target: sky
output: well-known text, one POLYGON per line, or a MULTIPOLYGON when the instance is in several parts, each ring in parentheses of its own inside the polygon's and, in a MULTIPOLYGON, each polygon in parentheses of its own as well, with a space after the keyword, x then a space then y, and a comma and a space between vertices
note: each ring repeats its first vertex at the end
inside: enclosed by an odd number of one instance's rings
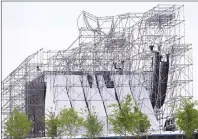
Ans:
POLYGON ((198 101, 198 95, 196 95, 196 91, 198 91, 198 86, 196 86, 198 82, 197 74, 198 66, 196 60, 198 60, 197 36, 198 28, 198 18, 195 17, 198 12, 198 3, 155 3, 151 2, 147 3, 143 2, 139 3, 135 2, 127 3, 129 2, 118 3, 110 2, 100 3, 96 2, 92 3, 84 2, 83 3, 77 2, 34 2, 4 2, 2 12, 2 45, 3 49, 2 70, 2 75, 3 79, 9 75, 26 57, 37 51, 42 48, 45 50, 63 50, 67 48, 78 36, 77 19, 82 11, 86 11, 96 16, 111 16, 131 12, 145 12, 158 4, 177 4, 184 5, 185 9, 185 23, 186 27, 185 31, 186 35, 186 43, 191 43, 193 47, 193 51, 194 71, 194 96, 198 101))

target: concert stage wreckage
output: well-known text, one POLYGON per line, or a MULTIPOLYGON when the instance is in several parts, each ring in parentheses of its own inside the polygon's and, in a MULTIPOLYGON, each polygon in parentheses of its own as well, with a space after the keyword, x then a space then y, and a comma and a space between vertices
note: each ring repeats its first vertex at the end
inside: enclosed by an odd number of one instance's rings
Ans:
POLYGON ((122 102, 127 94, 131 94, 132 98, 136 101, 141 111, 147 115, 151 123, 150 131, 164 131, 166 126, 174 122, 173 115, 175 111, 180 104, 182 98, 191 98, 193 94, 192 85, 193 81, 192 74, 192 45, 185 42, 185 30, 184 9, 184 5, 158 5, 146 12, 140 13, 128 13, 115 16, 97 17, 87 12, 83 11, 78 18, 77 23, 79 31, 79 37, 65 50, 53 50, 45 51, 42 49, 29 56, 7 77, 2 81, 1 114, 1 135, 4 139, 5 123, 11 113, 16 106, 21 111, 25 112, 33 122, 33 129, 31 132, 31 137, 35 137, 44 136, 40 133, 45 131, 45 127, 40 118, 50 111, 59 112, 61 108, 68 107, 73 107, 77 110, 84 109, 90 110, 93 105, 99 114, 99 119, 103 121, 104 125, 103 136, 113 134, 111 130, 112 126, 108 123, 108 116, 111 112, 110 104, 122 102))

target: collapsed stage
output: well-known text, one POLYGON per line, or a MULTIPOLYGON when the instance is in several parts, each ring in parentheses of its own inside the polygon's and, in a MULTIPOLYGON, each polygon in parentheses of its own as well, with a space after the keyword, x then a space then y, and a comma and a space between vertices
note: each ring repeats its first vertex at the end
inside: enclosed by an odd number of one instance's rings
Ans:
POLYGON ((108 106, 113 103, 120 103, 128 93, 138 105, 141 111, 147 115, 151 123, 150 131, 173 130, 174 120, 173 116, 175 111, 179 106, 182 98, 192 98, 192 46, 185 43, 185 39, 183 11, 183 6, 177 5, 159 5, 146 12, 142 13, 128 13, 115 16, 101 17, 97 17, 87 12, 83 11, 78 18, 79 37, 66 50, 50 51, 45 51, 42 49, 29 56, 2 82, 2 97, 1 106, 2 110, 1 129, 4 134, 5 122, 12 111, 16 106, 21 111, 26 112, 28 116, 33 122, 34 126, 30 136, 35 137, 44 136, 45 129, 45 125, 41 122, 41 118, 51 111, 58 113, 63 107, 73 107, 78 110, 85 109, 90 111, 93 106, 96 108, 100 119, 104 124, 104 128, 103 135, 111 135, 111 126, 108 121, 108 116, 112 110, 108 106))

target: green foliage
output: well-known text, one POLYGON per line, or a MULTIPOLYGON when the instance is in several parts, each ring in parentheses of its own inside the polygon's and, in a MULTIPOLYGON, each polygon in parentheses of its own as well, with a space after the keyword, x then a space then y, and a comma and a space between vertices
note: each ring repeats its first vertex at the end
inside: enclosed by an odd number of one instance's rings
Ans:
POLYGON ((94 107, 93 109, 90 114, 87 110, 84 110, 86 114, 86 120, 84 122, 84 127, 86 131, 86 134, 84 136, 89 138, 94 139, 100 136, 103 130, 103 125, 101 121, 99 121, 98 116, 96 113, 94 107))
POLYGON ((113 126, 112 129, 115 134, 124 135, 126 136, 127 133, 132 133, 133 131, 133 127, 132 125, 134 124, 133 113, 131 112, 132 106, 131 100, 132 100, 130 96, 131 95, 127 95, 126 99, 125 97, 125 102, 121 102, 120 104, 121 108, 121 110, 118 104, 116 103, 109 106, 114 108, 113 109, 111 116, 110 114, 109 116, 109 120, 111 125, 113 126))
POLYGON ((47 132, 47 136, 52 138, 53 139, 56 137, 58 137, 62 132, 62 130, 60 130, 60 121, 58 117, 58 116, 55 115, 55 113, 50 112, 49 116, 48 114, 46 120, 45 119, 45 124, 47 132))
POLYGON ((182 105, 181 107, 177 113, 176 119, 177 118, 176 122, 180 130, 184 131, 185 134, 188 139, 189 139, 193 138, 193 134, 196 129, 198 129, 198 110, 194 108, 194 107, 196 103, 195 101, 187 100, 189 99, 185 99, 182 101, 182 105))
POLYGON ((60 126, 63 130, 63 134, 68 137, 73 138, 71 137, 75 137, 76 133, 78 133, 79 130, 82 125, 83 127, 83 121, 84 121, 83 117, 80 116, 78 112, 73 109, 75 108, 68 108, 70 109, 64 108, 65 109, 61 110, 59 118, 60 122, 60 126))
POLYGON ((135 129, 134 131, 135 133, 138 137, 139 139, 139 135, 142 133, 144 133, 150 128, 151 124, 150 126, 150 121, 149 121, 147 116, 141 112, 137 106, 134 106, 134 110, 133 115, 134 115, 135 123, 134 122, 135 129))
POLYGON ((11 114, 8 120, 5 125, 6 127, 5 126, 6 132, 5 130, 6 136, 10 137, 14 139, 21 139, 27 137, 30 132, 32 128, 32 123, 28 118, 28 117, 25 113, 21 112, 20 112, 15 108, 13 112, 11 114))
POLYGON ((150 126, 150 121, 148 120, 146 115, 145 115, 140 111, 139 110, 135 103, 132 103, 132 99, 130 94, 129 93, 126 97, 124 102, 120 102, 120 107, 117 103, 115 104, 110 105, 110 107, 113 107, 113 109, 112 113, 109 118, 110 123, 113 127, 112 129, 115 134, 124 135, 126 138, 127 134, 129 134, 134 135, 134 134, 138 135, 141 133, 146 131, 150 126))

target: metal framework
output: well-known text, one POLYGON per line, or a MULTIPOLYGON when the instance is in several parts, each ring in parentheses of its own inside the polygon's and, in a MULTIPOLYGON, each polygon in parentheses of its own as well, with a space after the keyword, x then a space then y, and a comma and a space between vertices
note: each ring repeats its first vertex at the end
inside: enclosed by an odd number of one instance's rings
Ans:
POLYGON ((83 11, 78 18, 79 37, 66 50, 56 51, 45 51, 42 49, 26 58, 2 83, 1 112, 1 134, 3 139, 5 130, 4 127, 9 115, 15 107, 22 111, 26 112, 34 122, 34 128, 31 135, 34 137, 43 136, 39 134, 44 130, 44 126, 39 121, 39 117, 43 117, 47 110, 52 109, 57 112, 64 107, 74 107, 79 110, 86 107, 90 112, 92 106, 96 107, 100 117, 105 124, 104 135, 109 135, 111 126, 108 122, 108 116, 111 111, 108 105, 112 103, 120 103, 127 94, 131 94, 134 100, 142 111, 147 114, 152 123, 152 127, 155 131, 162 130, 166 119, 173 116, 175 108, 179 106, 181 98, 186 97, 192 97, 192 49, 191 45, 185 43, 185 32, 184 7, 180 5, 158 5, 145 13, 128 13, 115 16, 101 17, 97 17, 87 12, 83 11))

